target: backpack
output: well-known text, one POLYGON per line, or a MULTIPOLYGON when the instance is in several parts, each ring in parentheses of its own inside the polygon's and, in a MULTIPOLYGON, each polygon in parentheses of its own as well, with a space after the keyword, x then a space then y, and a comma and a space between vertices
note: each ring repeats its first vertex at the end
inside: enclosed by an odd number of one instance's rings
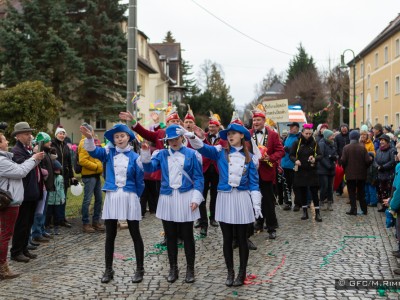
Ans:
POLYGON ((77 149, 75 154, 74 165, 74 170, 76 174, 81 174, 82 170, 82 166, 79 163, 79 158, 78 149, 77 149))

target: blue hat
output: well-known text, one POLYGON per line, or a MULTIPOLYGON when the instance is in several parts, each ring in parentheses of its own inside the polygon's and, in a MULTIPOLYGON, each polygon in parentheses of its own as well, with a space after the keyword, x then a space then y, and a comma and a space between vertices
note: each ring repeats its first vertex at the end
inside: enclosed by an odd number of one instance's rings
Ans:
POLYGON ((123 132, 127 133, 130 137, 129 141, 131 141, 135 139, 135 136, 132 130, 130 130, 128 126, 124 124, 116 124, 109 130, 107 130, 104 134, 104 136, 105 138, 113 143, 114 141, 114 134, 119 132, 123 132))
POLYGON ((62 170, 62 166, 60 162, 58 160, 54 160, 53 163, 53 170, 62 170))
POLYGON ((219 135, 223 140, 227 140, 227 133, 230 131, 235 131, 244 134, 244 137, 246 141, 250 141, 251 137, 250 132, 243 126, 238 124, 232 123, 226 128, 226 129, 219 132, 219 135))
POLYGON ((182 128, 182 127, 176 124, 172 124, 166 128, 165 132, 166 134, 164 138, 165 140, 174 139, 180 136, 182 136, 176 132, 176 130, 182 128))

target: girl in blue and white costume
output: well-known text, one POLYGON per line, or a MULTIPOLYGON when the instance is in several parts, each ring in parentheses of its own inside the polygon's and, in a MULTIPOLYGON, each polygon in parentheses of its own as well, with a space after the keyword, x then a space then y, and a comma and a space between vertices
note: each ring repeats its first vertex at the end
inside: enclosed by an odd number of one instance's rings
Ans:
POLYGON ((184 128, 172 123, 166 130, 165 140, 169 143, 169 149, 155 150, 151 156, 148 144, 142 143, 141 159, 145 172, 152 172, 161 169, 161 185, 160 194, 156 211, 156 215, 163 223, 167 240, 168 257, 170 265, 170 269, 167 282, 175 282, 179 277, 177 263, 178 251, 177 244, 178 232, 183 239, 187 265, 187 269, 185 281, 188 283, 194 282, 195 244, 193 234, 193 222, 198 219, 200 215, 198 207, 203 200, 202 194, 204 186, 204 181, 201 164, 202 160, 201 155, 194 150, 184 146, 182 133, 178 133, 184 128))
POLYGON ((223 250, 228 272, 226 283, 227 286, 238 286, 243 285, 246 275, 246 270, 249 254, 249 250, 247 240, 247 229, 248 225, 254 222, 257 217, 261 216, 261 194, 259 190, 259 180, 257 168, 254 157, 247 149, 246 142, 251 140, 250 133, 245 127, 235 123, 231 123, 226 129, 219 132, 220 138, 224 140, 228 140, 229 144, 228 149, 222 149, 221 146, 211 146, 203 143, 200 139, 189 132, 185 131, 184 135, 189 138, 192 147, 204 156, 217 161, 219 172, 218 194, 216 202, 216 206, 215 219, 220 222, 220 226, 223 234, 223 250), (239 245, 240 265, 238 276, 234 281, 233 250, 233 238, 234 230, 236 231, 239 245))
POLYGON ((103 209, 102 217, 105 221, 106 230, 105 257, 106 269, 100 282, 107 283, 113 279, 114 273, 112 266, 113 262, 114 247, 118 220, 127 219, 129 231, 134 244, 136 258, 137 268, 132 280, 132 282, 137 283, 142 281, 144 273, 144 247, 139 228, 139 222, 142 217, 141 212, 140 197, 144 189, 144 172, 138 154, 134 152, 128 143, 135 139, 134 133, 124 124, 117 124, 111 129, 105 132, 104 136, 107 140, 112 141, 115 147, 106 147, 104 148, 96 147, 94 141, 91 131, 82 125, 79 130, 86 138, 84 142, 84 148, 88 151, 89 155, 106 163, 106 180, 102 190, 106 192, 105 201, 103 209))

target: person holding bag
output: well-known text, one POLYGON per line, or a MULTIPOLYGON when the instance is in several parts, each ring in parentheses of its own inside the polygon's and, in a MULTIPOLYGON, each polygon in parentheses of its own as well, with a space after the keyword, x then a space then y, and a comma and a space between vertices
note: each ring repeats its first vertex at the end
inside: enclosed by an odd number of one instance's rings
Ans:
POLYGON ((8 191, 12 198, 11 201, 7 207, 3 207, 0 211, 0 280, 17 278, 20 274, 12 272, 9 268, 7 261, 7 253, 9 242, 13 233, 19 210, 19 208, 24 198, 24 188, 22 180, 29 172, 37 166, 44 157, 44 152, 33 154, 32 157, 20 164, 15 163, 12 159, 14 153, 8 152, 8 142, 4 135, 0 132, 0 188, 3 190, 8 191))

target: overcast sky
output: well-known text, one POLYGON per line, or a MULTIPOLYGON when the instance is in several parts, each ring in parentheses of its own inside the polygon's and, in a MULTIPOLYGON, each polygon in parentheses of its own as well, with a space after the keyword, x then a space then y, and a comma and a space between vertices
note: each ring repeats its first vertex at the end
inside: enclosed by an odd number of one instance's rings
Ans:
MULTIPOLYGON (((345 49, 349 48, 358 53, 370 42, 399 14, 400 0, 338 0, 334 1, 318 0, 280 0, 276 1, 262 0, 138 0, 138 28, 146 34, 152 43, 162 42, 167 30, 171 31, 184 50, 181 56, 194 66, 193 70, 197 73, 201 64, 207 59, 217 62, 224 70, 226 83, 230 86, 231 94, 234 98, 236 106, 242 106, 254 99, 254 86, 259 83, 271 67, 278 73, 287 70, 289 62, 297 52, 300 41, 309 54, 313 56, 320 70, 329 70, 329 59, 332 66, 340 62, 340 56, 345 49), (229 27, 216 18, 221 19, 239 31, 251 37, 255 42, 229 27), (196 3, 202 6, 217 17, 211 15, 201 8, 196 3), (277 49, 273 50, 266 46, 277 49)), ((352 58, 351 52, 346 52, 346 62, 352 58)))

